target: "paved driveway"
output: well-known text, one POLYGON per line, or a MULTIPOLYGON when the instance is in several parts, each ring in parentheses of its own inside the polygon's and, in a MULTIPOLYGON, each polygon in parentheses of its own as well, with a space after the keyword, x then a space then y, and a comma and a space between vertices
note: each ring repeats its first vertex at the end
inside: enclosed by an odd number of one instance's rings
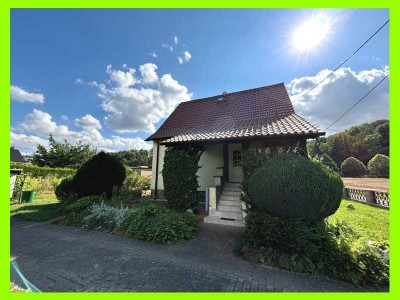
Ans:
POLYGON ((242 229, 210 224, 200 224, 197 237, 181 245, 157 245, 104 233, 46 223, 38 223, 11 218, 11 256, 15 258, 26 278, 43 291, 353 291, 357 289, 353 285, 322 278, 288 272, 251 263, 233 255, 231 250, 242 229))

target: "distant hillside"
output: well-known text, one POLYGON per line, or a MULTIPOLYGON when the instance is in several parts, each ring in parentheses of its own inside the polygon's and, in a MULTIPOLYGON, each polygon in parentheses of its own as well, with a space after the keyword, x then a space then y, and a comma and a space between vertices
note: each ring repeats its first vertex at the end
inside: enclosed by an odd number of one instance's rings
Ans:
POLYGON ((307 144, 308 150, 311 157, 317 156, 320 149, 321 150, 332 158, 339 166, 345 159, 351 156, 355 157, 360 160, 365 164, 376 154, 380 154, 389 155, 389 120, 378 120, 373 122, 360 124, 325 138, 320 138, 320 143, 319 150, 315 145, 315 139, 307 144))

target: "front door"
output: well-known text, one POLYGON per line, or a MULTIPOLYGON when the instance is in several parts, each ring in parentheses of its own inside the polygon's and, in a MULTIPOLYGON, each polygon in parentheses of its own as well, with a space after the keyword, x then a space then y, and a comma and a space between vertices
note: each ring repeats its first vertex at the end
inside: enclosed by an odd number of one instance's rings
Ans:
POLYGON ((243 173, 241 165, 242 155, 242 144, 240 143, 236 143, 232 144, 228 144, 228 148, 229 170, 229 182, 241 182, 243 177, 243 173))

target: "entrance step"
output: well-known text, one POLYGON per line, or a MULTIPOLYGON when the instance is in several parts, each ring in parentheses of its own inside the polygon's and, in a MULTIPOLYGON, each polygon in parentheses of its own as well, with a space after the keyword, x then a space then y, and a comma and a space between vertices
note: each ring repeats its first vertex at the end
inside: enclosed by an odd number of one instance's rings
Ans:
POLYGON ((234 226, 239 227, 243 227, 245 226, 243 220, 231 220, 221 219, 221 217, 213 216, 208 216, 204 218, 204 223, 218 224, 223 225, 234 226))
POLYGON ((241 212, 241 206, 239 205, 223 205, 219 204, 217 210, 219 211, 236 212, 241 212))
POLYGON ((242 211, 228 211, 214 210, 210 210, 209 212, 209 216, 213 216, 225 218, 236 219, 242 220, 243 218, 243 216, 242 211))
POLYGON ((240 194, 241 190, 240 187, 234 187, 228 186, 224 186, 223 189, 223 191, 230 192, 239 192, 240 194))
POLYGON ((225 200, 232 201, 236 201, 240 202, 240 196, 224 195, 223 193, 220 198, 220 200, 224 201, 225 200))
POLYGON ((226 182, 224 183, 224 187, 233 187, 240 188, 240 183, 226 182))
POLYGON ((218 204, 219 206, 221 205, 236 206, 241 207, 241 201, 237 200, 223 200, 221 199, 218 204))
POLYGON ((241 192, 239 191, 228 191, 224 189, 222 192, 222 196, 239 196, 240 198, 241 192))

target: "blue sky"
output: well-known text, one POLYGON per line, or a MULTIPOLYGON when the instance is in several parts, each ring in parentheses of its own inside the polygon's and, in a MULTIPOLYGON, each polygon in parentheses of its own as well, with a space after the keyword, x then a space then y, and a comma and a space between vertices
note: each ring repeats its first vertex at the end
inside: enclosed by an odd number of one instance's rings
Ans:
MULTIPOLYGON (((150 148, 143 140, 159 127, 178 102, 215 95, 225 91, 230 92, 282 82, 286 84, 290 95, 304 92, 353 52, 390 17, 386 9, 333 10, 296 9, 198 10, 142 10, 130 9, 96 10, 12 9, 11 14, 11 143, 25 153, 34 151, 36 143, 45 143, 46 135, 51 131, 56 138, 65 138, 73 142, 81 140, 108 151, 116 151, 133 148, 150 148), (297 31, 308 20, 322 17, 328 26, 320 42, 306 51, 300 51, 293 43, 297 31)), ((387 25, 380 33, 318 89, 293 103, 297 112, 323 129, 360 98, 389 71, 388 29, 387 25)), ((388 117, 388 86, 387 81, 355 110, 336 124, 328 134, 355 124, 388 117)))

